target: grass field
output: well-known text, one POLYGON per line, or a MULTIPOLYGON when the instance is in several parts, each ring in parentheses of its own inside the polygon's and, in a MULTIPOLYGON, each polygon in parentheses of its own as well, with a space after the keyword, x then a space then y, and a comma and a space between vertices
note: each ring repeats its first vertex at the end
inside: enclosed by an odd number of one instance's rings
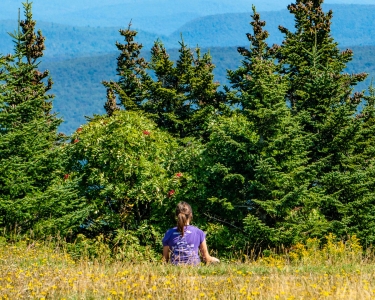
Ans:
POLYGON ((175 267, 161 263, 137 263, 110 261, 103 257, 93 261, 85 259, 75 260, 60 247, 54 247, 50 244, 24 241, 12 244, 0 242, 0 299, 375 299, 375 260, 371 251, 364 252, 355 237, 345 243, 335 241, 332 235, 323 247, 315 240, 309 240, 305 245, 299 244, 281 255, 273 255, 272 252, 255 260, 244 256, 240 261, 227 261, 217 265, 203 265, 199 267, 175 267))

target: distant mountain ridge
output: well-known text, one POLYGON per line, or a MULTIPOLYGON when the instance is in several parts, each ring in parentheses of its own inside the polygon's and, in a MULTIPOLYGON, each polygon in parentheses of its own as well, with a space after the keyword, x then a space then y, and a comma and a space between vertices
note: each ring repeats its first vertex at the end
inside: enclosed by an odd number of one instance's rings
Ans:
MULTIPOLYGON (((139 30, 137 40, 144 45, 145 49, 149 49, 155 40, 160 38, 167 48, 177 48, 182 33, 184 41, 191 46, 210 47, 228 47, 248 44, 245 34, 251 30, 249 23, 251 12, 246 13, 221 14, 203 17, 190 21, 169 35, 163 35, 159 32, 155 33, 139 30)), ((119 27, 109 27, 103 28, 70 26, 52 23, 38 22, 37 27, 42 30, 47 39, 45 57, 74 57, 96 55, 116 51, 115 42, 122 41, 118 31, 119 27)), ((332 25, 332 34, 336 41, 343 47, 357 45, 375 45, 375 26, 374 22, 375 10, 375 5, 325 5, 325 10, 332 9, 334 13, 332 25)), ((294 20, 287 10, 276 11, 261 12, 261 18, 266 21, 266 29, 270 32, 269 44, 280 43, 283 37, 278 28, 278 24, 293 30, 294 20)), ((13 44, 6 32, 13 31, 17 26, 17 21, 0 21, 0 53, 7 53, 12 52, 13 44)), ((129 19, 125 21, 121 28, 127 27, 129 19)))
MULTIPOLYGON (((33 10, 35 19, 39 21, 50 22, 82 27, 88 26, 95 27, 117 27, 124 26, 131 18, 135 26, 144 31, 156 32, 164 35, 168 35, 186 23, 196 18, 210 15, 230 13, 243 13, 251 11, 252 3, 256 6, 258 11, 273 11, 285 9, 293 0, 222 0, 218 1, 212 0, 105 0, 62 0, 58 1, 44 0, 33 0, 33 10)), ((17 19, 18 8, 22 7, 21 0, 0 0, 0 20, 17 19)), ((325 2, 330 4, 335 3, 374 4, 374 0, 326 0, 325 2)))
MULTIPOLYGON (((182 32, 185 41, 189 44, 194 45, 198 44, 202 47, 209 47, 213 46, 218 47, 238 45, 243 45, 248 43, 244 33, 251 31, 250 24, 250 13, 237 13, 235 14, 225 14, 208 16, 193 20, 181 27, 172 34, 168 36, 169 40, 177 40, 182 32)), ((332 31, 332 35, 337 42, 342 46, 365 45, 375 45, 375 24, 374 20, 375 12, 375 5, 324 5, 326 11, 333 9, 332 31)), ((279 24, 293 31, 294 25, 294 20, 292 15, 286 10, 276 11, 260 12, 261 19, 266 21, 266 28, 270 35, 267 43, 282 43, 283 36, 278 29, 279 24)))
MULTIPOLYGON (((47 0, 34 0, 33 3, 35 19, 46 22, 51 22, 61 24, 67 24, 72 26, 111 27, 118 27, 123 26, 128 23, 131 19, 136 27, 145 31, 156 32, 162 34, 170 34, 185 23, 198 17, 215 14, 229 13, 233 12, 235 13, 251 11, 252 2, 262 10, 284 9, 290 0, 255 0, 251 1, 245 0, 222 0, 218 1, 212 0, 191 0, 187 1, 179 0, 108 0, 104 1, 92 0, 81 0, 77 1, 69 0, 62 0, 58 2, 47 0)), ((0 20, 11 19, 16 19, 18 10, 21 5, 21 1, 13 0, 0 0, 0 20)))
MULTIPOLYGON (((77 27, 59 24, 42 22, 37 22, 37 28, 42 30, 43 34, 46 38, 46 46, 45 57, 56 59, 62 59, 103 54, 110 52, 116 51, 115 42, 122 41, 119 32, 120 28, 114 27, 105 28, 83 27, 77 27)), ((6 32, 13 32, 17 27, 17 21, 0 21, 0 53, 9 53, 13 52, 13 43, 11 38, 6 32)), ((139 31, 137 39, 148 48, 152 46, 154 41, 160 37, 164 39, 164 37, 157 34, 143 31, 139 31)), ((121 28, 126 28, 128 24, 126 24, 121 28)), ((169 38, 165 37, 166 41, 169 38)))
MULTIPOLYGON (((279 10, 284 8, 289 4, 290 0, 255 0, 251 1, 245 0, 222 0, 218 1, 212 0, 136 0, 108 0, 104 1, 100 0, 62 0, 58 1, 42 0, 33 0, 35 18, 40 21, 68 24, 74 26, 85 26, 116 27, 121 26, 132 18, 135 26, 142 25, 146 27, 138 27, 147 31, 152 31, 152 24, 147 24, 146 19, 155 24, 159 18, 158 27, 159 32, 165 34, 169 34, 185 23, 197 17, 207 15, 227 13, 235 13, 251 11, 252 2, 261 10, 279 10), (172 29, 165 18, 169 16, 174 16, 174 22, 180 24, 172 29)), ((0 20, 9 19, 16 19, 18 9, 21 5, 21 1, 13 0, 1 0, 0 5, 0 20)))

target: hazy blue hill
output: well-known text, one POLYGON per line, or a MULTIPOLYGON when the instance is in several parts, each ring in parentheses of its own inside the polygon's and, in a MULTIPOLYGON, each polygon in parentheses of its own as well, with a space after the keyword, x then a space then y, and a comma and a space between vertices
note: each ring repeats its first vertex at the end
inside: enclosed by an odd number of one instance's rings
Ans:
MULTIPOLYGON (((117 27, 104 28, 84 27, 77 27, 52 23, 38 22, 37 28, 42 30, 43 34, 46 38, 46 47, 45 56, 50 57, 61 58, 81 56, 88 56, 102 54, 116 51, 115 42, 122 40, 117 27)), ((9 53, 13 52, 13 44, 11 38, 6 32, 14 32, 18 22, 6 20, 7 21, 0 21, 0 53, 9 53)), ((159 37, 168 42, 168 38, 159 35, 155 33, 151 33, 143 31, 139 31, 137 39, 143 43, 146 47, 150 48, 155 40, 159 37)), ((127 22, 122 28, 126 28, 128 24, 127 22)))
MULTIPOLYGON (((118 27, 132 19, 137 26, 140 24, 146 27, 139 27, 143 30, 148 31, 152 31, 153 27, 158 28, 159 32, 163 34, 168 34, 175 30, 186 22, 198 16, 204 16, 218 14, 229 13, 250 12, 252 3, 256 6, 259 11, 266 11, 279 10, 283 9, 293 1, 289 0, 222 0, 218 1, 212 0, 191 0, 187 1, 175 0, 74 0, 62 0, 58 1, 44 0, 33 0, 35 18, 40 21, 67 24, 74 26, 83 26, 118 27), (146 23, 147 19, 151 24, 146 23), (178 27, 170 26, 174 24, 178 27)), ((21 5, 21 0, 0 0, 0 20, 11 19, 17 19, 17 10, 21 5)), ((326 3, 333 3, 374 4, 374 0, 326 0, 326 3)))
MULTIPOLYGON (((201 16, 200 14, 192 12, 175 13, 172 11, 169 13, 165 12, 162 16, 157 14, 153 15, 145 9, 144 14, 133 14, 134 10, 130 9, 127 9, 125 5, 121 4, 122 5, 117 5, 87 9, 69 14, 65 17, 69 20, 69 24, 74 24, 77 26, 84 26, 82 19, 91 26, 96 27, 106 27, 123 26, 131 20, 135 28, 164 35, 170 34, 186 23, 201 16), (100 19, 100 24, 98 21, 98 16, 100 19)), ((57 19, 59 23, 65 23, 63 20, 57 19)))
POLYGON ((105 90, 101 84, 101 80, 108 80, 115 77, 116 59, 117 54, 107 54, 109 55, 85 57, 55 62, 42 62, 41 69, 46 69, 50 70, 52 78, 54 82, 52 92, 56 97, 54 103, 54 111, 59 112, 59 114, 65 121, 61 126, 60 130, 66 133, 71 133, 81 124, 86 122, 84 116, 91 116, 94 114, 102 114, 104 111, 103 107, 105 99, 105 90))
MULTIPOLYGON (((103 56, 85 57, 55 62, 45 60, 41 65, 42 69, 46 68, 50 70, 54 83, 53 93, 57 96, 54 103, 54 108, 66 121, 61 127, 61 131, 68 133, 72 132, 81 124, 86 122, 84 116, 92 116, 93 113, 100 114, 105 113, 103 108, 106 93, 105 89, 101 84, 102 80, 116 79, 116 61, 117 53, 112 53, 103 56)), ((370 83, 372 76, 375 76, 375 46, 370 46, 366 47, 352 47, 355 54, 354 61, 350 63, 347 70, 349 73, 360 72, 369 72, 371 75, 366 81, 356 88, 356 90, 366 89, 370 83)), ((241 57, 237 52, 235 47, 226 47, 222 48, 211 48, 210 51, 216 66, 215 73, 215 79, 222 83, 226 83, 226 69, 235 69, 241 64, 241 57)), ((175 48, 168 51, 174 61, 178 56, 178 52, 175 48)), ((144 55, 148 60, 149 56, 149 50, 144 55)), ((208 50, 202 49, 202 53, 208 50)))
MULTIPOLYGON (((34 15, 37 20, 79 26, 119 27, 133 19, 135 25, 144 30, 165 34, 169 34, 188 21, 200 16, 224 13, 234 13, 251 11, 251 6, 253 2, 260 10, 279 10, 285 8, 290 1, 288 0, 255 0, 251 1, 245 0, 222 0, 218 1, 212 0, 191 0, 187 1, 165 0, 108 0, 104 1, 98 0, 63 0, 59 1, 41 0, 34 0, 34 15)), ((0 0, 0 20, 17 18, 17 8, 21 6, 21 1, 13 0, 0 0)))
POLYGON ((347 67, 346 71, 349 73, 365 72, 370 74, 369 75, 365 82, 359 85, 359 90, 363 89, 367 89, 372 80, 375 86, 375 46, 368 46, 362 47, 358 46, 350 47, 354 53, 354 59, 347 67))
MULTIPOLYGON (((247 44, 245 33, 251 30, 249 25, 251 13, 239 13, 237 14, 220 14, 199 18, 186 24, 169 36, 143 31, 139 32, 138 39, 146 48, 150 48, 155 40, 159 37, 168 48, 177 48, 181 33, 185 41, 192 46, 198 45, 202 47, 227 47, 247 44)), ((46 44, 47 48, 45 55, 49 57, 57 57, 61 58, 97 55, 111 52, 116 50, 114 43, 121 38, 118 32, 119 27, 82 27, 63 25, 54 23, 38 22, 38 26, 47 38, 46 44)), ((373 16, 375 15, 375 5, 327 5, 326 8, 333 8, 334 16, 332 27, 332 34, 341 46, 362 45, 375 45, 375 28, 373 16)), ((269 43, 280 43, 283 38, 278 29, 280 24, 290 29, 294 26, 293 19, 287 10, 260 13, 262 17, 267 23, 267 29, 270 33, 269 43)), ((7 53, 12 51, 13 47, 10 37, 5 32, 13 31, 17 26, 17 21, 0 21, 0 53, 7 53)), ((122 28, 127 26, 129 20, 125 20, 122 28)))
MULTIPOLYGON (((180 35, 182 33, 184 40, 189 44, 197 44, 203 47, 218 47, 226 45, 231 46, 242 45, 247 44, 247 39, 245 34, 251 30, 249 23, 251 21, 250 17, 250 13, 239 13, 235 14, 228 14, 214 15, 200 18, 192 21, 186 24, 173 33, 170 37, 172 40, 177 39, 180 35)), ((268 22, 266 28, 271 34, 269 41, 272 43, 280 42, 282 38, 276 27, 280 24, 285 24, 288 29, 293 25, 293 20, 289 15, 286 10, 281 11, 261 13, 262 18, 268 22)))
MULTIPOLYGON (((237 13, 231 14, 214 15, 200 18, 192 21, 186 24, 169 36, 169 40, 176 40, 182 32, 185 41, 190 44, 198 44, 203 47, 241 45, 245 44, 247 40, 244 33, 251 31, 250 24, 250 13, 237 13)), ((375 45, 375 25, 374 21, 375 11, 375 5, 325 5, 326 10, 332 9, 334 13, 332 25, 332 34, 337 42, 342 46, 359 45, 375 45)), ((266 28, 270 34, 269 43, 280 43, 283 38, 277 27, 281 25, 293 31, 294 21, 292 16, 287 10, 277 11, 261 12, 261 18, 266 21, 266 28)))

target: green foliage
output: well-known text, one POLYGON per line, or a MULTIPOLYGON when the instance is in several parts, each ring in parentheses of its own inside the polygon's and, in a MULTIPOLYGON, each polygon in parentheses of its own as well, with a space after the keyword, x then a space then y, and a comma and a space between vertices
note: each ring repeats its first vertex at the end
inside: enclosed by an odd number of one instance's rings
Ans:
POLYGON ((221 117, 211 123, 207 130, 209 135, 207 142, 203 145, 196 141, 190 140, 181 148, 175 168, 184 174, 176 197, 183 199, 188 199, 193 205, 193 210, 196 211, 194 218, 202 220, 212 217, 217 217, 231 224, 232 222, 235 227, 241 223, 241 214, 246 213, 246 208, 235 209, 236 206, 241 206, 246 200, 246 184, 245 180, 252 171, 252 157, 251 148, 255 144, 256 140, 251 124, 243 117, 235 115, 231 117, 221 117))
MULTIPOLYGON (((68 181, 79 177, 79 184, 80 194, 86 199, 88 208, 90 212, 88 217, 81 227, 85 235, 94 236, 104 234, 114 237, 114 232, 120 228, 137 231, 145 225, 145 219, 154 222, 148 228, 152 232, 152 228, 163 220, 163 210, 170 203, 169 192, 176 184, 170 171, 170 165, 174 158, 174 152, 177 145, 172 137, 156 128, 154 123, 138 112, 117 111, 111 117, 101 116, 96 116, 85 125, 77 130, 72 137, 72 142, 66 150, 72 162, 68 181)), ((142 237, 142 243, 151 243, 159 244, 159 240, 148 237, 142 237)))
POLYGON ((345 159, 345 167, 349 170, 349 174, 341 175, 338 179, 343 181, 340 187, 345 194, 345 198, 341 197, 344 203, 340 205, 340 213, 342 214, 341 229, 340 234, 343 231, 355 234, 361 239, 364 244, 369 244, 373 243, 375 238, 374 223, 374 200, 373 192, 375 187, 374 183, 374 124, 375 108, 374 104, 375 96, 375 90, 371 84, 367 96, 364 96, 363 110, 355 115, 355 122, 359 123, 360 129, 356 136, 353 154, 345 159))
MULTIPOLYGON (((150 63, 136 70, 131 66, 139 60, 138 44, 123 46, 128 54, 120 56, 118 65, 122 67, 117 93, 122 100, 126 94, 133 103, 125 105, 126 109, 135 110, 142 109, 162 128, 181 138, 196 137, 201 140, 187 139, 181 140, 176 162, 171 165, 174 171, 183 173, 175 199, 190 201, 197 212, 195 219, 198 224, 203 225, 209 220, 215 224, 209 226, 216 238, 218 248, 230 231, 226 247, 230 250, 233 244, 243 247, 250 244, 265 245, 292 244, 311 236, 322 237, 330 230, 343 235, 356 226, 354 221, 347 218, 353 214, 350 202, 371 203, 370 196, 371 183, 363 185, 363 179, 370 175, 371 170, 364 170, 359 158, 357 143, 361 135, 362 119, 356 115, 362 94, 358 93, 351 96, 353 86, 365 78, 367 74, 349 75, 342 73, 353 54, 349 49, 341 53, 330 35, 331 12, 324 14, 320 2, 297 1, 288 8, 295 15, 296 33, 280 27, 286 38, 282 46, 269 47, 266 42, 269 33, 263 30, 265 24, 253 7, 253 34, 246 34, 251 45, 249 50, 241 47, 237 50, 244 58, 241 68, 227 73, 231 88, 225 88, 225 97, 215 91, 210 58, 203 55, 201 64, 199 49, 195 57, 182 41, 179 57, 174 65, 162 44, 157 41, 152 49, 150 63), (228 100, 238 110, 230 114, 223 105, 228 100), (152 79, 145 71, 146 67, 153 71, 156 79, 152 79), (135 81, 135 89, 131 89, 132 83, 127 82, 128 77, 135 81), (226 226, 225 230, 216 225, 226 226), (223 111, 227 116, 219 116, 223 111)), ((134 38, 136 32, 130 31, 123 34, 134 38)))

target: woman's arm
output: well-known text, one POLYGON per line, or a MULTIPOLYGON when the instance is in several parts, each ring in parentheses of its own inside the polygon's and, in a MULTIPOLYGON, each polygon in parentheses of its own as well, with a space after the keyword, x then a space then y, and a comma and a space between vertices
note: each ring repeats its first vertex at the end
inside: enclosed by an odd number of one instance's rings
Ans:
POLYGON ((170 250, 169 246, 164 246, 163 249, 163 261, 168 262, 169 262, 169 258, 170 250))
POLYGON ((204 240, 201 244, 199 248, 203 259, 206 263, 215 262, 220 262, 220 260, 214 257, 210 256, 208 250, 206 242, 206 240, 204 240))

